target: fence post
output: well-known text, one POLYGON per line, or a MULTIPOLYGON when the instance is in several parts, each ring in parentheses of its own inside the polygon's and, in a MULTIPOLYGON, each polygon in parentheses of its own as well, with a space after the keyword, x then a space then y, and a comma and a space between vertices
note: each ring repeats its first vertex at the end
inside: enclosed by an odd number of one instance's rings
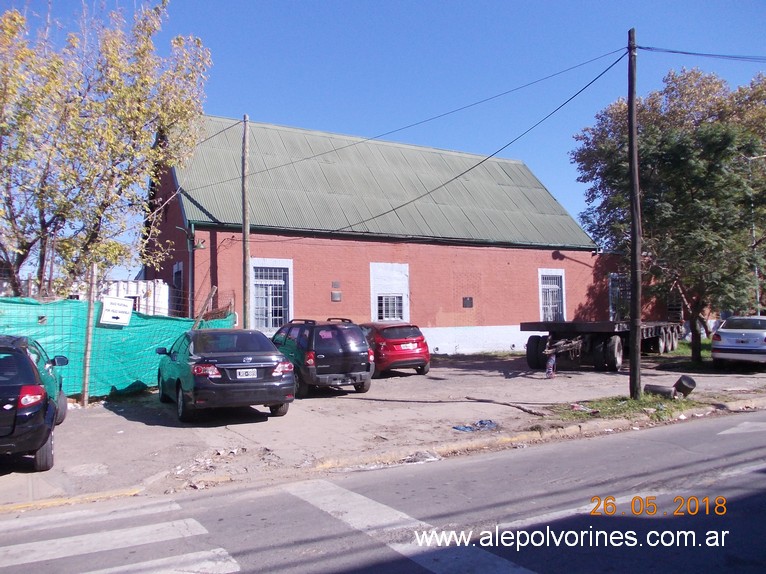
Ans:
POLYGON ((84 355, 84 361, 81 403, 83 407, 87 407, 89 399, 89 378, 93 329, 93 320, 95 301, 95 293, 97 269, 96 263, 92 263, 88 292, 88 305, 86 331, 86 337, 84 355))

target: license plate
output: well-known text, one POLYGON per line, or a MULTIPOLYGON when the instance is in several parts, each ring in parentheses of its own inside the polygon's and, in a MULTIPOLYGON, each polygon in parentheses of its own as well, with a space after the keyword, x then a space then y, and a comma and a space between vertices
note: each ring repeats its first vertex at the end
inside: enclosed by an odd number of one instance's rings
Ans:
POLYGON ((246 379, 257 378, 257 369, 237 369, 237 379, 246 379))
POLYGON ((401 345, 401 349, 406 350, 410 350, 418 348, 416 343, 405 343, 401 345))

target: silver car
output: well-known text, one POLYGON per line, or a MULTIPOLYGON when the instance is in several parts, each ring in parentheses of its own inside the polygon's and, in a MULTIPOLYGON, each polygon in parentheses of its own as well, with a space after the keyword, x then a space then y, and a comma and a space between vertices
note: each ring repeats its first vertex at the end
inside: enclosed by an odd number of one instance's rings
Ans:
POLYGON ((718 367, 725 361, 737 361, 761 363, 766 363, 766 317, 758 316, 734 316, 728 318, 721 324, 712 337, 712 345, 711 345, 713 364, 718 367))

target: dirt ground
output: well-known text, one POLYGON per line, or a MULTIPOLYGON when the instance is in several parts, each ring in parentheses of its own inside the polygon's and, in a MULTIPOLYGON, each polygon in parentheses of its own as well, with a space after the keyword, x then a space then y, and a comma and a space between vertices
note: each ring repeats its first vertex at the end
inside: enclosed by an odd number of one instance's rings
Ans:
MULTIPOLYGON (((618 373, 596 372, 587 367, 576 370, 560 368, 555 378, 546 379, 543 371, 530 371, 523 356, 434 357, 429 374, 421 376, 410 370, 395 371, 385 378, 375 379, 368 394, 339 389, 322 390, 292 404, 286 417, 270 417, 265 407, 206 412, 191 425, 178 422, 173 404, 160 404, 155 390, 132 396, 114 397, 69 411, 67 419, 56 431, 55 464, 51 471, 35 474, 0 460, 0 505, 32 502, 52 498, 92 496, 107 492, 137 492, 162 493, 201 489, 237 482, 270 484, 359 469, 431 460, 507 448, 522 448, 541 441, 616 432, 654 424, 647 416, 619 422, 594 416, 575 423, 553 414, 552 405, 562 405, 564 409, 582 408, 589 399, 629 396, 629 370, 627 365, 618 373)), ((695 372, 687 361, 651 362, 648 357, 641 371, 642 383, 670 388, 684 374, 692 376, 697 386, 689 397, 702 405, 688 412, 686 419, 766 406, 766 372, 762 368, 695 372)))

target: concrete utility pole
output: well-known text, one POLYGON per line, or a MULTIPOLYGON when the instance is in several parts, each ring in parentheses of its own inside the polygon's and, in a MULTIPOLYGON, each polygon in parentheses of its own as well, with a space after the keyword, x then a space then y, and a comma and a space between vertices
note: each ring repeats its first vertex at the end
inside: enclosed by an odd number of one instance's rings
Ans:
POLYGON ((250 329, 250 260, 249 237, 250 228, 249 217, 249 201, 247 195, 247 161, 249 153, 249 138, 248 115, 244 114, 244 123, 242 157, 242 232, 243 254, 243 325, 245 329, 250 329))
POLYGON ((642 242, 642 234, 637 137, 636 104, 636 52, 635 29, 629 29, 629 36, 628 97, 629 157, 629 164, 631 187, 631 262, 630 347, 629 351, 630 371, 630 399, 639 399, 641 395, 641 305, 642 268, 641 264, 642 242))

